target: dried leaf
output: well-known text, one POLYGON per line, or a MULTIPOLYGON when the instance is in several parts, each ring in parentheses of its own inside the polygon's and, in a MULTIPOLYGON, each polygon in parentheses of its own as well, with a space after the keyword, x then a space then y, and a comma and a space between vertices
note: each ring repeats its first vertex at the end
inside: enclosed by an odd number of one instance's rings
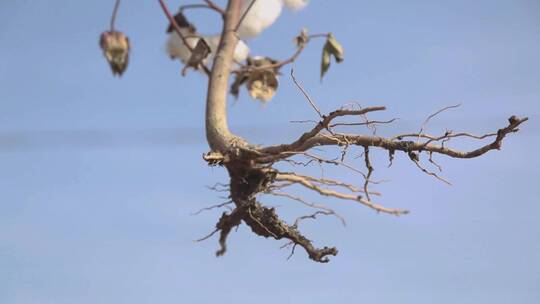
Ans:
POLYGON ((210 54, 211 50, 209 46, 205 40, 203 39, 199 39, 195 47, 191 53, 191 55, 186 65, 182 71, 182 74, 185 75, 185 73, 189 67, 191 67, 195 69, 198 69, 199 65, 202 64, 204 59, 210 54))
POLYGON ((329 68, 331 63, 331 54, 326 44, 323 48, 322 56, 321 69, 321 81, 322 79, 329 68))
POLYGON ((337 63, 341 63, 344 59, 344 51, 342 46, 335 38, 332 33, 329 33, 325 44, 323 48, 322 60, 321 67, 321 80, 330 67, 331 61, 331 57, 333 56, 337 63))
POLYGON ((211 50, 209 46, 205 40, 203 39, 199 39, 196 45, 191 54, 190 58, 186 64, 195 68, 210 54, 211 50))
MULTIPOLYGON (((195 33, 196 29, 194 25, 188 21, 184 14, 182 12, 178 12, 174 17, 174 20, 180 29, 188 29, 190 33, 195 33)), ((168 33, 174 32, 174 28, 172 24, 169 24, 166 31, 168 33)))
POLYGON ((253 99, 257 99, 262 101, 267 102, 273 98, 278 87, 278 80, 274 71, 272 70, 255 70, 250 73, 247 85, 248 90, 250 95, 253 99))
POLYGON ((328 48, 330 52, 334 57, 337 63, 343 62, 344 58, 344 51, 342 45, 338 42, 337 41, 332 33, 331 32, 328 36, 325 47, 329 47, 328 48))
POLYGON ((121 32, 113 31, 106 31, 101 34, 100 39, 100 46, 111 68, 113 75, 117 76, 121 76, 125 71, 127 67, 129 61, 129 57, 130 45, 129 40, 127 36, 121 32))

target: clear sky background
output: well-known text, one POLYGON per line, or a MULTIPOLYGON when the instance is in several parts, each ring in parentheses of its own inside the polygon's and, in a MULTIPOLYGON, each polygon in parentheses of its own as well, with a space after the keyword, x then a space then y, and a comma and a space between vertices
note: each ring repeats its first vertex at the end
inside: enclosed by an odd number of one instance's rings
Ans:
MULTIPOLYGON (((385 194, 378 201, 384 205, 411 209, 410 215, 398 218, 373 212, 357 204, 308 196, 311 200, 328 204, 347 217, 347 228, 331 217, 305 223, 300 227, 317 246, 336 245, 341 252, 327 264, 312 263, 300 247, 289 261, 289 251, 278 249, 285 242, 258 238, 243 225, 230 237, 227 255, 216 259, 217 237, 198 244, 192 241, 211 231, 222 211, 212 211, 193 217, 194 210, 223 201, 205 186, 228 180, 222 168, 209 168, 200 156, 207 151, 203 126, 206 78, 196 72, 181 78, 179 63, 170 61, 164 51, 166 21, 156 1, 123 1, 116 26, 128 34, 133 44, 131 62, 123 78, 113 78, 98 46, 99 33, 107 28, 114 1, 0 0, 0 304, 47 303, 358 303, 540 303, 539 139, 540 87, 540 2, 536 0, 490 1, 314 1, 299 13, 285 12, 274 26, 250 43, 253 53, 284 59, 294 51, 292 39, 304 25, 313 33, 332 31, 345 47, 346 59, 342 65, 333 65, 322 84, 319 80, 321 41, 314 41, 295 65, 296 74, 324 112, 354 100, 363 105, 387 105, 388 111, 372 118, 401 118, 394 126, 379 129, 383 135, 417 130, 425 117, 442 107, 462 102, 462 107, 442 114, 429 125, 429 132, 444 132, 445 128, 483 133, 505 126, 509 115, 529 116, 531 120, 504 142, 503 149, 472 160, 438 159, 454 186, 450 187, 420 172, 403 155, 397 155, 394 166, 388 170, 386 154, 377 152, 375 178, 391 180, 376 188, 385 194)), ((230 108, 232 130, 256 143, 267 144, 293 139, 307 126, 288 123, 292 120, 315 119, 315 114, 287 76, 287 67, 276 96, 266 107, 249 99, 245 91, 230 108)), ((293 202, 261 198, 289 220, 308 211, 293 202)), ((207 33, 218 32, 219 18, 209 11, 192 14, 195 22, 207 33)), ((360 177, 329 169, 328 174, 358 182, 360 177)), ((181 1, 167 1, 174 10, 181 1)))

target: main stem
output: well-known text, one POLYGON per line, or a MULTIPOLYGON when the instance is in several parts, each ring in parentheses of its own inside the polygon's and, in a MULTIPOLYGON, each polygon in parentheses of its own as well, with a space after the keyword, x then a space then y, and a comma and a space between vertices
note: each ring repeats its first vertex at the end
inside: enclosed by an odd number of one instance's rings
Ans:
POLYGON ((214 61, 213 66, 209 80, 206 107, 206 134, 208 143, 212 151, 227 152, 238 137, 231 133, 228 126, 227 113, 227 99, 229 79, 234 51, 239 40, 235 28, 239 21, 241 5, 242 0, 229 0, 224 18, 224 23, 220 41, 214 61))

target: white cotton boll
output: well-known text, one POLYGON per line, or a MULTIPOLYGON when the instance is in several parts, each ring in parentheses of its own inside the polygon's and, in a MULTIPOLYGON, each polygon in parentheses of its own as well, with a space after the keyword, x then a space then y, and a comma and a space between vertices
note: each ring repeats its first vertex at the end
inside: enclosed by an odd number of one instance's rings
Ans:
MULTIPOLYGON (((191 55, 191 53, 176 32, 172 32, 169 36, 167 40, 166 47, 167 52, 171 58, 176 59, 180 59, 184 64, 188 61, 191 55)), ((213 59, 213 55, 217 52, 217 49, 219 44, 220 36, 218 35, 214 35, 212 36, 203 36, 203 38, 210 48, 211 52, 208 57, 202 62, 206 64, 210 62, 211 63, 213 59)), ((249 48, 244 42, 240 40, 235 48, 234 59, 237 62, 241 62, 247 59, 249 52, 249 48)), ((198 42, 199 38, 193 37, 189 38, 185 38, 192 48, 194 48, 198 42)))
POLYGON ((237 45, 235 49, 234 58, 235 62, 242 62, 246 60, 249 54, 250 50, 246 43, 244 41, 240 40, 237 45))
MULTIPOLYGON (((180 59, 184 64, 188 61, 191 55, 190 50, 186 46, 180 37, 176 32, 171 32, 168 37, 166 44, 166 50, 169 56, 174 59, 180 59)), ((191 47, 194 48, 200 38, 192 37, 190 38, 186 38, 186 40, 191 47)), ((185 34, 183 35, 188 35, 187 31, 185 34)))
MULTIPOLYGON (((239 36, 243 39, 248 39, 256 37, 264 30, 273 24, 280 15, 282 10, 283 0, 258 0, 251 8, 242 23, 238 31, 239 36)), ((241 11, 242 15, 247 9, 253 0, 251 1, 244 1, 244 3, 241 11)))
MULTIPOLYGON (((241 40, 240 40, 236 46, 233 58, 235 62, 241 62, 247 59, 247 58, 249 54, 249 48, 246 44, 246 43, 241 40)), ((208 56, 207 60, 212 60, 213 56, 217 51, 219 44, 220 39, 220 35, 216 35, 212 36, 206 36, 202 38, 207 42, 207 43, 210 48, 211 52, 212 53, 208 56)))
POLYGON ((297 11, 302 9, 308 4, 309 0, 284 0, 284 3, 287 8, 291 10, 297 11))

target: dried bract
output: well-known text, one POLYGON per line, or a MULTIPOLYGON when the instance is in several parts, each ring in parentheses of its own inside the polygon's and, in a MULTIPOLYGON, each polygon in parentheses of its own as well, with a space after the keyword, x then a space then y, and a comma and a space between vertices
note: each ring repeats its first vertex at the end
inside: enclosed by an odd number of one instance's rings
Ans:
POLYGON ((195 69, 198 69, 199 65, 203 64, 203 60, 207 58, 211 51, 210 47, 204 39, 199 39, 195 47, 191 53, 191 55, 186 65, 182 71, 182 75, 185 75, 186 72, 189 67, 191 67, 195 69))
POLYGON ((266 102, 270 101, 273 97, 278 87, 278 81, 275 72, 272 70, 265 69, 267 70, 256 70, 250 73, 248 81, 247 86, 249 93, 252 98, 260 100, 266 102))
POLYGON ((304 45, 308 42, 309 38, 308 36, 308 32, 307 28, 303 28, 300 33, 295 39, 295 43, 297 47, 300 47, 304 45))
MULTIPOLYGON (((174 17, 174 20, 180 29, 187 29, 189 32, 194 33, 196 32, 196 29, 194 25, 188 21, 184 14, 182 12, 178 12, 174 17)), ((170 23, 165 32, 170 33, 174 31, 174 26, 170 23)))

